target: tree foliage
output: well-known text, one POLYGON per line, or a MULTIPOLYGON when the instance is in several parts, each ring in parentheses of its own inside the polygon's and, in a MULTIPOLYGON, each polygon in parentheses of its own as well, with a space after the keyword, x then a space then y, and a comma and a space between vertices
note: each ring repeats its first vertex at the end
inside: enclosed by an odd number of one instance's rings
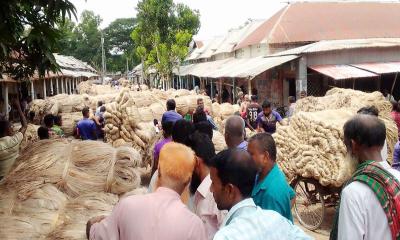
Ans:
POLYGON ((16 79, 23 79, 33 75, 36 69, 42 77, 47 70, 57 71, 58 67, 52 53, 60 37, 60 31, 56 28, 56 24, 74 16, 76 17, 76 10, 73 4, 67 0, 49 0, 45 1, 19 0, 2 0, 0 11, 0 59, 1 73, 8 73, 16 79))
POLYGON ((140 58, 145 70, 152 65, 155 68, 163 80, 170 81, 173 69, 179 66, 181 62, 186 56, 188 52, 188 47, 193 35, 197 33, 200 27, 199 12, 190 8, 183 4, 176 4, 171 0, 143 0, 138 3, 137 8, 138 12, 137 17, 137 23, 131 35, 136 45, 136 53, 140 58))

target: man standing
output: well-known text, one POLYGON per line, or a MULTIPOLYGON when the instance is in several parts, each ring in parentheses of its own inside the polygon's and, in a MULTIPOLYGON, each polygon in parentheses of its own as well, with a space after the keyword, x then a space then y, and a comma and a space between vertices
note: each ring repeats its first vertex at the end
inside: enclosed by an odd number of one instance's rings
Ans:
POLYGON ((400 235, 400 200, 399 196, 400 190, 400 172, 390 167, 387 162, 382 160, 381 151, 384 144, 386 136, 386 129, 384 123, 376 117, 362 114, 358 115, 346 122, 344 126, 344 140, 350 159, 347 163, 351 172, 355 171, 342 190, 338 215, 331 233, 331 239, 373 240, 380 239, 399 239, 400 235))
POLYGON ((174 123, 175 122, 169 121, 165 122, 164 120, 162 123, 163 135, 163 139, 157 142, 154 148, 153 156, 152 175, 154 174, 158 167, 159 155, 161 150, 164 145, 172 141, 172 131, 174 123))
POLYGON ((174 99, 169 99, 166 104, 167 111, 162 115, 162 122, 166 122, 170 121, 175 122, 178 120, 182 119, 182 116, 175 111, 176 105, 176 103, 174 99))
POLYGON ((89 119, 89 109, 88 107, 84 107, 82 111, 83 119, 78 122, 77 127, 77 136, 81 138, 83 140, 97 140, 97 135, 96 130, 97 130, 95 122, 93 120, 89 119))
POLYGON ((214 240, 240 240, 244 239, 259 240, 276 240, 289 239, 293 240, 300 239, 311 239, 301 230, 286 219, 276 212, 271 210, 264 210, 256 206, 251 196, 251 194, 258 168, 248 152, 235 149, 230 149, 220 152, 213 160, 212 158, 210 171, 212 183, 211 190, 219 210, 229 210, 229 211, 223 222, 221 229, 215 235, 214 240))
POLYGON ((267 133, 260 133, 253 136, 249 141, 248 150, 259 169, 259 172, 256 179, 256 184, 253 189, 252 193, 252 197, 256 205, 261 207, 263 209, 276 211, 293 223, 293 219, 291 211, 291 201, 296 196, 293 190, 288 184, 284 174, 280 169, 276 162, 276 157, 277 151, 275 142, 271 135, 267 133))
POLYGON ((10 169, 14 163, 19 154, 19 148, 22 141, 24 137, 27 127, 27 121, 23 112, 22 111, 19 101, 15 99, 14 105, 17 109, 21 122, 21 127, 17 133, 13 134, 11 123, 7 120, 0 120, 0 180, 7 175, 10 169))
POLYGON ((211 160, 215 155, 215 151, 213 143, 206 134, 196 132, 191 137, 191 141, 190 146, 195 153, 196 157, 196 163, 190 186, 190 192, 194 195, 192 203, 188 205, 193 211, 204 223, 206 230, 208 239, 212 240, 222 222, 225 215, 220 211, 218 209, 212 194, 210 191, 211 184, 210 171, 209 169, 211 160))
POLYGON ((90 239, 108 239, 113 240, 122 239, 148 240, 152 239, 175 240, 206 240, 205 231, 202 221, 185 206, 181 201, 180 196, 189 182, 195 165, 195 157, 192 151, 184 145, 171 142, 165 145, 160 153, 159 171, 158 184, 159 186, 155 192, 144 195, 136 195, 123 198, 115 207, 111 215, 105 218, 101 217, 92 218, 87 224, 87 237, 90 239))
POLYGON ((230 148, 236 148, 242 150, 247 150, 247 141, 244 140, 245 134, 245 123, 243 119, 239 116, 234 115, 228 118, 225 125, 225 141, 229 149, 230 148))
POLYGON ((290 105, 286 115, 288 115, 286 116, 290 119, 293 115, 295 111, 296 104, 296 100, 294 96, 289 96, 288 99, 288 101, 290 105))
POLYGON ((271 103, 267 100, 265 100, 262 105, 263 112, 259 113, 257 117, 257 132, 266 132, 271 134, 275 133, 276 129, 276 123, 282 121, 282 118, 279 113, 271 109, 271 103))
POLYGON ((247 122, 247 126, 253 131, 255 131, 256 128, 257 130, 257 121, 258 115, 262 112, 262 108, 261 107, 258 103, 258 99, 257 95, 252 95, 251 98, 251 102, 247 107, 246 113, 247 119, 246 117, 247 122))

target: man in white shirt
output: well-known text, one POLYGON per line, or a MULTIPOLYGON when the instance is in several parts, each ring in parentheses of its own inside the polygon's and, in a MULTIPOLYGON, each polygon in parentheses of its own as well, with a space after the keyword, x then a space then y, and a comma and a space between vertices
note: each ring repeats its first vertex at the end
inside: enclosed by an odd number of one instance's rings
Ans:
POLYGON ((339 209, 339 215, 335 225, 331 233, 331 239, 367 240, 388 239, 398 239, 400 235, 400 201, 399 197, 400 185, 399 181, 400 177, 400 172, 393 169, 382 159, 381 150, 384 144, 386 136, 386 129, 384 123, 375 116, 359 114, 345 124, 344 129, 344 134, 345 142, 349 155, 349 159, 348 163, 351 170, 356 169, 355 173, 345 185, 342 191, 339 209))
POLYGON ((206 134, 197 132, 191 135, 190 146, 195 153, 196 157, 196 163, 190 186, 190 191, 193 196, 189 203, 189 207, 203 222, 206 229, 208 239, 212 240, 215 234, 218 230, 227 212, 218 210, 217 206, 212 193, 209 191, 212 183, 210 176, 210 171, 209 169, 211 160, 215 155, 215 148, 210 138, 206 134))

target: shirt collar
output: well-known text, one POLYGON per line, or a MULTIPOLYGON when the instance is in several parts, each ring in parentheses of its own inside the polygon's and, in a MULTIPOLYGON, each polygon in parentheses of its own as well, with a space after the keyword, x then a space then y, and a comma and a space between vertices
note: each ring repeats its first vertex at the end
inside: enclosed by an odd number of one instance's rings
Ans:
POLYGON ((230 209, 221 226, 221 228, 227 225, 231 222, 234 217, 238 217, 233 215, 240 209, 242 209, 248 207, 252 207, 256 208, 256 206, 252 198, 248 198, 241 201, 235 205, 230 209))
POLYGON ((255 185, 252 194, 252 196, 256 195, 259 191, 264 190, 266 190, 268 186, 269 182, 271 182, 274 177, 276 170, 277 172, 278 167, 276 162, 270 171, 264 179, 260 182, 258 182, 259 176, 260 175, 257 175, 255 185))
POLYGON ((197 189, 197 192, 204 198, 206 198, 207 194, 210 192, 210 188, 212 183, 210 176, 210 174, 208 174, 203 180, 197 189))
POLYGON ((163 187, 158 187, 155 192, 163 195, 168 195, 172 197, 180 199, 180 195, 176 192, 173 190, 169 188, 163 187))
POLYGON ((247 148, 247 141, 243 140, 245 141, 243 141, 235 148, 242 150, 246 150, 247 148))

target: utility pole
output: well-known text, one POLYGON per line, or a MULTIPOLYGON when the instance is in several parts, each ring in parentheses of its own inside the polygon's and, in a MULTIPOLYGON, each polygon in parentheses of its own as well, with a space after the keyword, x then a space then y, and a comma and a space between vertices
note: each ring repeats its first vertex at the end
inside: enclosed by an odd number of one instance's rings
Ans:
POLYGON ((104 84, 105 75, 106 71, 105 53, 104 48, 104 41, 103 32, 101 32, 101 41, 102 57, 102 84, 104 84))

